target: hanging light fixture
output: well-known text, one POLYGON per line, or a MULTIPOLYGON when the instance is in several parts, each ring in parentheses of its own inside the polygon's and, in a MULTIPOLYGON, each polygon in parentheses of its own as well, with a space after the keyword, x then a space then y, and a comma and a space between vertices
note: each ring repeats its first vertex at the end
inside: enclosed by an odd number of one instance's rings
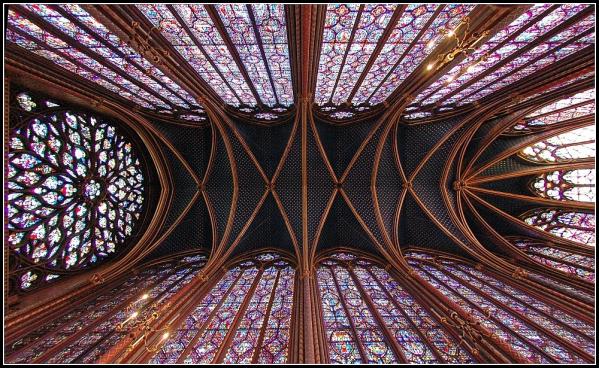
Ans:
MULTIPOLYGON (((139 298, 128 305, 124 311, 127 318, 116 326, 115 330, 119 332, 126 332, 131 338, 135 338, 135 331, 141 331, 142 336, 138 338, 128 347, 127 351, 131 351, 139 343, 143 341, 145 350, 149 352, 156 352, 164 341, 170 336, 170 323, 163 328, 157 330, 153 325, 160 315, 159 309, 159 300, 152 303, 148 306, 146 301, 150 295, 146 293, 139 298), (148 343, 148 337, 158 332, 162 332, 162 335, 158 342, 150 346, 148 343)), ((167 303, 164 308, 169 308, 170 303, 167 303)))
MULTIPOLYGON (((452 61, 460 54, 467 56, 476 49, 476 45, 478 44, 486 37, 490 34, 490 29, 480 33, 470 33, 470 17, 465 17, 460 22, 456 28, 452 30, 442 29, 438 32, 444 37, 454 39, 456 44, 452 49, 438 56, 436 61, 431 63, 427 66, 427 70, 432 70, 434 67, 436 72, 452 61), (465 26, 465 32, 458 32, 458 31, 465 26)), ((486 59, 487 55, 486 54, 467 67, 462 69, 452 80, 456 78, 468 69, 472 70, 475 66, 486 59)))

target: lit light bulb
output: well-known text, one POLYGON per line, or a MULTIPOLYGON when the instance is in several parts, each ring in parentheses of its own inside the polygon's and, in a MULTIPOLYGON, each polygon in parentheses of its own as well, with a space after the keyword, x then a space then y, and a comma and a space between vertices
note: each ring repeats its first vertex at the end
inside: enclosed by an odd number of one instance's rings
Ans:
POLYGON ((468 73, 472 73, 474 70, 475 69, 475 65, 471 65, 467 67, 466 72, 468 73))
POLYGON ((163 332, 162 339, 165 340, 170 336, 170 333, 169 332, 165 332, 164 334, 163 332))
POLYGON ((143 295, 142 298, 144 300, 149 298, 149 296, 147 293, 143 295))
POLYGON ((434 45, 434 39, 431 39, 427 44, 427 48, 429 49, 433 47, 434 45))
POLYGON ((429 71, 433 69, 434 65, 434 63, 430 63, 427 67, 427 71, 428 69, 429 71))
POLYGON ((137 317, 139 313, 136 311, 132 313, 131 318, 136 318, 137 317))
POLYGON ((453 76, 449 76, 446 81, 448 83, 449 83, 453 81, 455 77, 453 76))
POLYGON ((447 33, 447 37, 451 37, 455 34, 453 30, 452 30, 447 33))

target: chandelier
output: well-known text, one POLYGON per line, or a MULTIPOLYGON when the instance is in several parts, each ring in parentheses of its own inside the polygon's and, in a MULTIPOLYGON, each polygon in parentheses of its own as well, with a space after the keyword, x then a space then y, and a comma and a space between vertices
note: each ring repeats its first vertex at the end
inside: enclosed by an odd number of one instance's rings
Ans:
MULTIPOLYGON (((431 63, 426 67, 429 71, 435 68, 435 71, 438 71, 455 59, 458 55, 463 54, 467 56, 476 49, 476 45, 478 44, 486 37, 490 34, 490 29, 480 33, 476 32, 472 33, 470 30, 470 17, 465 17, 460 22, 456 28, 452 30, 448 30, 444 28, 439 30, 439 32, 443 37, 452 38, 455 40, 455 46, 448 51, 437 56, 437 60, 431 63), (458 31, 465 26, 465 30, 460 36, 458 31)), ((458 74, 447 81, 449 82, 466 72, 472 71, 475 66, 481 62, 486 60, 488 56, 485 52, 485 54, 469 65, 461 68, 458 74)), ((435 43, 435 37, 428 43, 427 47, 431 48, 435 43)))
MULTIPOLYGON (((116 326, 115 330, 119 332, 125 332, 131 338, 136 340, 128 347, 127 351, 132 351, 136 345, 143 341, 145 350, 149 352, 156 352, 164 341, 170 336, 169 328, 171 324, 167 324, 164 328, 156 329, 153 325, 160 315, 159 308, 159 301, 155 301, 148 305, 147 301, 149 294, 145 293, 138 299, 132 302, 125 308, 124 312, 127 318, 116 326), (153 345, 148 345, 148 336, 162 332, 161 338, 153 345), (136 339, 136 332, 141 332, 142 336, 136 339)), ((170 303, 166 303, 165 308, 169 308, 170 303)))

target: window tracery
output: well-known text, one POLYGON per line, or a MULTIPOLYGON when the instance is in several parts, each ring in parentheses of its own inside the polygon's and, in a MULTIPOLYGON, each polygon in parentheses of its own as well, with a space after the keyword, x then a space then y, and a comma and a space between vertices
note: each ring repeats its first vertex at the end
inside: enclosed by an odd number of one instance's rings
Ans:
POLYGON ((595 169, 576 169, 574 170, 558 170, 545 173, 539 175, 532 180, 530 184, 531 190, 537 195, 546 198, 562 201, 570 200, 571 201, 594 202, 596 197, 595 169))
POLYGON ((539 128, 567 121, 572 119, 590 115, 595 113, 595 89, 591 89, 560 100, 543 107, 533 112, 527 116, 521 121, 514 125, 510 130, 512 132, 528 132, 538 130, 539 128))
POLYGON ((558 248, 554 245, 547 242, 526 238, 510 237, 509 241, 537 262, 591 282, 595 281, 595 262, 594 257, 578 254, 558 248))
POLYGON ((567 312, 534 296, 516 286, 489 273, 477 269, 468 263, 454 258, 434 256, 423 252, 413 250, 406 253, 409 263, 422 277, 465 311, 478 319, 485 328, 496 334, 525 358, 532 362, 542 363, 561 362, 583 362, 592 360, 595 352, 594 339, 594 326, 576 318, 567 312), (585 355, 581 355, 574 346, 581 348, 585 355))
POLYGON ((380 104, 408 77, 443 39, 436 34, 439 29, 453 29, 475 6, 468 4, 450 4, 440 7, 434 4, 410 4, 401 12, 401 16, 394 23, 390 24, 393 13, 397 11, 396 5, 365 5, 361 11, 358 4, 338 4, 327 6, 327 10, 319 63, 315 100, 320 106, 328 104, 339 105, 345 102, 363 106, 380 104), (391 29, 390 35, 374 60, 370 69, 364 75, 366 63, 372 58, 375 49, 386 29, 391 29), (364 73, 363 82, 357 84, 364 73))
POLYGON ((64 315, 46 324, 12 344, 5 352, 8 363, 29 363, 33 362, 54 363, 93 363, 127 334, 114 328, 127 317, 124 311, 126 306, 135 301, 141 302, 140 308, 159 300, 166 300, 191 281, 206 262, 206 256, 199 254, 146 267, 139 273, 131 275, 117 286, 102 292, 94 298, 77 306, 64 315))
POLYGON ((260 254, 251 260, 243 261, 229 269, 203 298, 178 329, 153 358, 150 362, 159 364, 180 362, 191 363, 261 363, 265 364, 285 363, 288 357, 291 316, 294 287, 295 269, 279 255, 274 253, 260 254))
POLYGON ((347 253, 336 253, 320 263, 316 273, 320 294, 330 362, 335 363, 395 363, 399 362, 418 363, 463 363, 470 362, 474 360, 406 290, 384 269, 370 261, 347 253))
POLYGON ((226 103, 234 107, 245 106, 254 107, 263 103, 266 107, 283 106, 287 107, 294 103, 284 7, 280 4, 230 5, 217 5, 216 10, 219 21, 223 23, 225 34, 231 41, 248 75, 252 86, 245 80, 241 71, 206 6, 181 4, 172 7, 162 4, 138 4, 137 7, 187 61, 203 80, 207 82, 226 103), (261 101, 257 101, 250 87, 255 88, 261 101))
POLYGON ((518 154, 525 159, 537 163, 560 163, 578 161, 589 159, 595 157, 595 136, 596 130, 595 125, 591 125, 566 132, 536 143, 525 148, 518 154))
POLYGON ((64 107, 43 98, 32 98, 28 92, 17 93, 15 109, 21 106, 25 112, 13 111, 15 128, 10 132, 8 149, 7 188, 8 243, 12 254, 18 262, 10 267, 18 280, 15 287, 21 290, 28 290, 57 278, 62 274, 87 268, 104 260, 121 250, 134 235, 141 216, 145 210, 146 178, 136 149, 124 132, 111 121, 90 113, 64 107))
POLYGON ((381 103, 395 91, 401 84, 433 51, 443 40, 442 36, 437 33, 441 28, 452 32, 457 26, 474 8, 474 4, 447 4, 442 9, 439 14, 421 37, 415 41, 414 47, 407 53, 403 55, 403 59, 396 65, 391 74, 380 86, 377 91, 375 91, 370 99, 371 104, 381 103))
POLYGON ((53 62, 59 66, 102 86, 115 93, 145 108, 155 110, 160 108, 170 110, 179 108, 187 109, 198 105, 195 99, 184 89, 173 81, 94 18, 80 6, 71 4, 53 5, 36 5, 11 6, 8 15, 8 28, 6 34, 7 40, 53 62), (29 10, 34 16, 26 15, 29 10), (55 30, 50 33, 47 29, 55 30))
POLYGON ((522 220, 526 223, 558 237, 591 246, 595 246, 595 216, 593 213, 579 212, 572 210, 560 209, 542 208, 540 209, 534 209, 521 215, 522 220))
POLYGON ((591 30, 595 22, 594 14, 589 14, 571 26, 562 30, 557 35, 541 41, 538 45, 523 53, 517 51, 523 48, 569 19, 586 9, 588 5, 574 4, 562 5, 539 20, 535 18, 547 10, 552 4, 536 4, 489 40, 468 57, 448 72, 446 77, 441 78, 416 96, 415 102, 421 105, 426 105, 434 103, 449 104, 455 103, 461 105, 475 101, 496 91, 544 67, 593 43, 594 35, 591 30), (512 54, 518 54, 513 60, 507 63, 500 63, 512 54))

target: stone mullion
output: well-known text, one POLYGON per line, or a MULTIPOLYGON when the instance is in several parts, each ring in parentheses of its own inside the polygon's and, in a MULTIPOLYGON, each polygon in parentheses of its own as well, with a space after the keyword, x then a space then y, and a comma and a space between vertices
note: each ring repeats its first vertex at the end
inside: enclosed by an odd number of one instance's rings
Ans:
MULTIPOLYGON (((472 108, 476 108, 497 101, 501 102, 507 107, 524 96, 530 96, 543 90, 544 86, 548 80, 559 81, 563 80, 565 76, 572 75, 576 75, 594 68, 594 49, 592 45, 589 45, 561 59, 558 63, 554 63, 532 73, 526 77, 512 83, 511 85, 498 90, 472 103, 472 108)), ((504 111, 502 109, 497 112, 504 111)))
POLYGON ((176 109, 175 105, 167 99, 158 93, 154 91, 138 80, 128 75, 122 70, 99 55, 96 54, 78 41, 65 34, 53 25, 49 23, 40 16, 20 6, 18 6, 18 12, 42 29, 48 32, 66 43, 88 57, 105 66, 113 72, 118 75, 134 84, 141 89, 168 105, 172 109, 176 109))
POLYGON ((341 291, 338 281, 333 268, 327 267, 329 271, 333 277, 334 282, 336 291, 351 328, 353 337, 358 348, 363 363, 365 364, 369 363, 369 359, 365 352, 365 349, 361 340, 358 336, 356 327, 353 318, 352 314, 350 314, 345 301, 345 297, 341 291))
MULTIPOLYGON (((209 268, 206 263, 203 267, 198 270, 198 275, 189 284, 184 286, 170 299, 171 303, 171 310, 173 311, 186 302, 188 302, 188 300, 185 296, 194 294, 195 290, 194 289, 196 282, 198 279, 202 282, 206 280, 203 273, 209 268)), ((100 357, 99 362, 106 362, 115 360, 117 355, 126 355, 126 352, 122 351, 133 340, 125 338, 119 342, 117 347, 114 347, 100 357)), ((133 361, 137 362, 140 361, 139 354, 135 355, 136 351, 134 351, 133 356, 128 355, 124 358, 129 358, 125 361, 133 361)), ((179 314, 175 317, 179 317, 182 313, 186 313, 186 306, 183 306, 179 314)), ((142 357, 149 359, 149 352, 145 351, 142 357)), ((168 318, 173 317, 167 313, 166 314, 168 318)), ((148 340, 151 340, 151 336, 148 340)), ((123 360, 121 357, 119 360, 123 360)), ((163 322, 160 327, 164 324, 163 322)), ((207 284, 202 284, 203 286, 207 284)))
POLYGON ((298 33, 299 29, 296 29, 296 18, 295 14, 299 12, 298 6, 288 4, 283 6, 285 11, 286 32, 288 43, 288 51, 290 60, 290 72, 293 92, 294 100, 294 105, 297 105, 300 89, 299 82, 299 69, 300 69, 298 57, 298 52, 299 44, 298 40, 301 33, 298 33))
MULTIPOLYGON (((583 19, 593 11, 592 7, 588 7, 588 8, 573 16, 569 19, 537 38, 525 46, 516 51, 487 69, 483 72, 475 77, 464 83, 458 88, 448 94, 447 94, 437 101, 437 103, 442 104, 446 99, 467 88, 471 85, 484 78, 517 58, 526 52, 535 48, 567 28, 572 25, 583 19)), ((530 22, 528 24, 529 28, 532 23, 530 22)), ((505 42, 507 45, 508 38, 505 42)))
MULTIPOLYGON (((488 317, 497 325, 503 327, 504 331, 516 337, 523 342, 529 345, 530 347, 549 361, 553 363, 558 363, 555 359, 546 354, 543 350, 539 348, 535 345, 531 344, 527 338, 523 336, 519 333, 513 330, 495 317, 493 316, 488 317)), ((460 294, 454 291, 455 295, 462 300, 467 303, 470 307, 479 311, 479 312, 484 315, 488 313, 479 306, 473 302, 466 298, 460 294)), ((418 268, 423 272, 424 272, 430 277, 434 279, 439 283, 449 290, 454 290, 443 281, 437 278, 436 276, 421 268, 418 268)), ((474 291, 481 296, 475 289, 474 291)))
MULTIPOLYGON (((242 270, 229 287, 203 324, 200 327, 197 332, 194 336, 189 343, 181 353, 177 360, 176 364, 184 363, 185 359, 194 348, 197 343, 204 332, 214 317, 218 312, 224 302, 235 287, 243 275, 246 270, 242 270)), ((193 313, 193 309, 192 309, 183 317, 187 317, 193 313)), ((198 307, 196 306, 203 301, 203 297, 198 303, 194 303, 194 307, 198 307)), ((226 277, 226 271, 220 278, 226 277)), ((211 291, 214 286, 218 283, 218 280, 215 284, 207 293, 211 291)), ((185 319, 183 319, 182 323, 185 323, 185 319)))
POLYGON ((202 54, 210 64, 213 68, 237 99, 240 103, 241 100, 234 88, 232 88, 228 81, 219 69, 212 59, 205 50, 202 44, 181 17, 175 8, 171 5, 167 5, 167 7, 171 12, 175 18, 179 23, 187 35, 194 43, 198 47, 202 54))
MULTIPOLYGON (((594 99, 593 99, 570 105, 554 110, 546 112, 541 114, 528 117, 530 119, 537 119, 542 117, 549 116, 555 114, 572 109, 594 103, 594 99)), ((544 106, 546 106, 550 104, 549 102, 548 104, 544 104, 544 106)))
MULTIPOLYGON (((200 290, 199 294, 204 294, 203 287, 207 286, 212 289, 211 282, 204 283, 207 279, 204 273, 212 268, 206 263, 195 278, 188 284, 182 287, 171 299, 171 305, 166 309, 164 304, 159 312, 164 315, 159 322, 154 323, 156 330, 168 327, 177 327, 181 320, 185 318, 195 304, 189 304, 190 299, 200 290), (175 322, 167 325, 167 321, 175 322)), ((140 330, 132 331, 128 336, 123 338, 113 347, 107 352, 102 355, 98 361, 100 363, 111 363, 130 362, 135 363, 148 361, 156 352, 149 351, 139 344, 140 340, 140 330)), ((152 332, 147 339, 150 344, 157 342, 156 332, 152 332)))
MULTIPOLYGON (((128 304, 126 303, 134 299, 133 295, 113 308, 105 314, 97 318, 87 325, 85 330, 81 330, 66 338, 34 360, 39 360, 42 358, 47 358, 51 356, 51 352, 56 352, 62 350, 67 346, 76 342, 76 340, 87 332, 88 328, 93 328, 107 318, 111 311, 115 311, 122 306, 128 304)), ((45 334, 30 344, 29 344, 10 354, 9 357, 17 355, 21 352, 32 347, 35 347, 43 341, 48 339, 60 332, 64 326, 58 330, 52 331, 45 334)), ((120 286, 115 283, 113 285, 102 288, 103 292, 99 292, 95 295, 102 295, 110 292, 113 288, 120 286)), ((153 286, 172 275, 172 273, 169 273, 153 283, 153 286)), ((87 316, 91 311, 88 311, 77 318, 77 321, 81 320, 87 316)), ((110 300, 106 300, 98 306, 100 307, 110 302, 110 300)), ((121 280, 120 284, 127 281, 125 280, 121 280)), ((69 313, 66 310, 62 315, 69 313)), ((71 311, 76 307, 70 307, 71 311)), ((79 304, 83 304, 86 302, 82 302, 79 304)))
POLYGON ((412 41, 401 56, 377 86, 366 100, 365 103, 369 103, 371 99, 385 83, 394 71, 420 39, 426 32, 441 12, 446 5, 447 4, 442 4, 437 7, 434 14, 430 18, 425 25, 418 34, 412 41))
POLYGON ((281 272, 281 270, 279 269, 276 276, 271 294, 269 300, 260 331, 259 335, 251 361, 252 365, 258 363, 258 361, 260 354, 264 338, 265 332, 268 327, 268 323, 270 319, 270 316, 274 299, 275 298, 281 272))
POLYGON ((249 16, 254 33, 266 70, 269 78, 270 85, 273 91, 273 94, 275 98, 277 106, 280 103, 276 89, 274 84, 271 70, 267 59, 265 53, 261 36, 257 27, 254 14, 251 5, 246 4, 247 11, 249 16))
POLYGON ((490 268, 487 272, 509 285, 516 288, 524 288, 529 294, 538 298, 542 301, 556 308, 565 310, 576 318, 591 324, 594 323, 594 318, 588 304, 584 304, 578 300, 565 300, 563 295, 560 293, 547 294, 544 290, 539 290, 536 284, 540 282, 533 279, 534 275, 528 275, 528 279, 519 279, 502 274, 490 268), (585 311, 584 307, 587 307, 585 311))
MULTIPOLYGON (((61 317, 78 306, 90 301, 94 295, 90 294, 90 297, 76 301, 72 304, 67 305, 55 311, 52 316, 42 316, 45 318, 37 323, 31 324, 36 328, 31 328, 29 333, 20 335, 20 338, 12 339, 12 343, 16 342, 20 339, 26 337, 37 330, 37 327, 41 327, 50 322, 61 317)), ((31 347, 39 344, 42 340, 55 335, 58 331, 49 331, 30 343, 6 355, 6 357, 10 358, 31 347)), ((97 294, 102 295, 108 292, 113 288, 118 286, 117 281, 109 284, 103 285, 100 289, 96 291, 97 294)), ((105 301, 102 305, 109 302, 105 301)))
MULTIPOLYGON (((113 83, 113 81, 91 69, 85 65, 74 59, 62 53, 61 49, 51 49, 48 45, 43 43, 32 37, 28 34, 21 30, 11 25, 7 25, 7 28, 11 30, 30 41, 34 42, 38 46, 46 50, 47 51, 55 53, 65 59, 82 69, 84 69, 88 72, 98 75, 101 79, 113 85, 122 91, 131 92, 125 88, 120 85, 113 83)), ((95 83, 89 81, 90 84, 94 84, 90 87, 96 90, 99 88, 105 89, 105 87, 95 83)), ((137 96, 138 98, 143 100, 152 105, 154 105, 153 103, 142 96, 137 96)), ((126 100, 135 104, 137 107, 137 103, 131 100, 126 100)), ((23 50, 28 53, 35 54, 28 50, 23 50)), ((58 68, 62 69, 61 71, 65 69, 57 65, 58 68)), ((115 93, 112 91, 106 90, 110 93, 115 93)), ((70 71, 66 71, 67 73, 71 73, 70 71)), ((48 60, 44 58, 45 62, 48 60)), ((88 81, 86 78, 86 82, 88 81)))
POLYGON ((311 270, 310 276, 308 278, 308 283, 310 287, 310 298, 311 314, 311 318, 310 322, 312 326, 313 335, 314 353, 314 360, 317 364, 321 363, 320 351, 319 330, 317 315, 317 310, 315 293, 314 284, 314 278, 311 270))
POLYGON ((298 314, 298 294, 300 293, 300 289, 298 283, 298 275, 297 270, 295 270, 294 279, 294 286, 292 302, 292 308, 290 326, 290 337, 289 344, 287 350, 287 359, 286 363, 298 363, 299 361, 298 353, 299 341, 297 333, 300 329, 298 314))
POLYGON ((365 66, 348 97, 346 102, 350 104, 353 98, 359 89, 365 78, 377 59, 380 53, 384 47, 393 31, 397 22, 398 22, 407 7, 407 4, 401 4, 396 8, 391 17, 386 28, 383 33, 365 66))
MULTIPOLYGON (((481 215, 476 210, 470 201, 466 199, 466 204, 469 208, 478 224, 490 235, 494 238, 496 243, 500 246, 506 248, 511 254, 515 256, 514 265, 517 266, 523 264, 538 272, 543 273, 568 284, 574 286, 578 289, 584 289, 590 287, 589 283, 579 279, 573 280, 570 275, 563 273, 563 271, 556 270, 533 259, 518 247, 513 244, 513 241, 495 231, 481 215)), ((575 298, 580 300, 579 296, 573 296, 575 298)))
POLYGON ((294 298, 293 319, 295 329, 292 330, 293 334, 293 349, 290 350, 294 357, 289 358, 290 362, 303 363, 305 362, 303 348, 303 330, 304 332, 303 323, 303 284, 300 269, 296 269, 294 284, 295 284, 294 298))
MULTIPOLYGON (((493 296, 489 296, 489 299, 493 300, 493 303, 505 310, 510 311, 514 315, 523 320, 528 324, 535 327, 551 338, 556 342, 567 348, 570 352, 582 356, 586 361, 593 362, 593 357, 589 356, 588 353, 569 342, 559 337, 553 332, 548 330, 543 326, 541 326, 536 322, 532 320, 527 316, 514 311, 512 307, 506 305, 501 301, 497 299, 493 296)), ((475 291, 477 294, 481 295, 482 291, 470 284, 471 283, 454 274, 451 274, 451 276, 470 289, 475 291)))
MULTIPOLYGON (((70 345, 76 344, 76 342, 91 330, 116 314, 120 308, 121 310, 136 299, 136 293, 112 308, 102 316, 95 319, 90 323, 85 326, 85 328, 68 337, 67 338, 51 348, 37 358, 32 361, 35 363, 43 363, 56 354, 63 350, 70 345)), ((173 269, 173 271, 157 280, 146 288, 147 289, 151 290, 169 277, 170 277, 175 273, 176 269, 173 269)), ((105 338, 113 332, 109 331, 99 342, 104 341, 105 338)), ((172 283, 176 283, 186 276, 184 275, 172 283)), ((87 314, 80 317, 79 320, 85 318, 87 314)), ((155 301, 164 292, 154 298, 155 301)), ((109 299, 107 301, 101 304, 102 305, 109 303, 109 299)), ((146 305, 150 303, 147 301, 146 305)))
MULTIPOLYGON (((113 329, 108 332, 99 340, 76 357, 73 361, 75 363, 80 363, 83 358, 84 358, 97 347, 101 345, 106 340, 111 337, 115 330, 113 329)), ((170 283, 169 287, 173 287, 177 285, 182 282, 184 278, 190 274, 201 270, 201 266, 200 268, 193 268, 188 272, 171 283, 170 283)), ((169 289, 166 289, 150 301, 148 301, 144 307, 151 304, 151 303, 156 301, 160 301, 160 296, 166 293, 169 289)), ((173 271, 168 277, 172 276, 174 273, 173 271)), ((114 310, 115 314, 118 311, 114 310)), ((158 285, 157 282, 154 286, 158 285)))
MULTIPOLYGON (((96 40, 124 59, 127 59, 127 56, 118 48, 114 46, 103 38, 98 35, 97 33, 81 22, 75 17, 57 5, 47 5, 52 9, 58 12, 64 17, 89 34, 96 40)), ((146 72, 142 66, 137 62, 133 60, 126 60, 131 64, 140 71, 145 74, 149 75, 154 81, 189 105, 195 102, 190 102, 184 97, 180 95, 174 90, 169 87, 169 86, 153 75, 146 72)))
MULTIPOLYGON (((583 333, 577 330, 558 319, 551 316, 542 310, 519 299, 514 296, 509 295, 505 293, 505 292, 486 281, 482 279, 478 276, 469 272, 470 276, 494 290, 499 294, 503 294, 509 297, 517 300, 518 302, 526 305, 540 314, 544 316, 550 320, 552 320, 562 327, 569 330, 574 334, 578 334, 582 336, 589 341, 589 337, 583 333)), ((465 271, 461 270, 461 271, 466 273, 465 271)), ((556 308, 555 306, 552 307, 556 308)))
POLYGON ((556 78, 555 80, 551 80, 547 83, 536 89, 538 94, 536 97, 534 93, 529 92, 530 97, 521 102, 517 102, 508 106, 500 111, 507 113, 527 109, 531 107, 537 107, 539 108, 562 99, 569 95, 573 95, 584 91, 594 87, 594 78, 591 76, 577 81, 573 81, 578 77, 582 76, 592 70, 594 70, 594 66, 579 71, 576 71, 568 75, 556 78), (560 84, 568 81, 571 83, 569 84, 546 93, 542 93, 547 89, 552 88, 560 84))
POLYGON ((335 81, 331 94, 328 99, 326 103, 331 103, 333 97, 334 97, 335 93, 341 74, 342 74, 349 51, 353 43, 353 40, 355 36, 355 32, 356 32, 364 9, 364 5, 362 3, 359 7, 350 35, 341 63, 340 68, 335 81))
MULTIPOLYGON (((579 297, 568 296, 569 292, 561 290, 561 294, 554 291, 555 287, 546 281, 539 278, 534 274, 530 274, 521 268, 515 266, 513 273, 510 269, 489 267, 490 269, 501 275, 508 283, 512 283, 513 279, 518 279, 523 283, 530 286, 531 282, 537 283, 545 287, 540 292, 537 286, 534 290, 541 293, 541 298, 557 298, 558 303, 564 308, 580 318, 588 320, 589 302, 586 298, 582 298, 583 294, 579 297)), ((502 214, 520 228, 527 226, 525 223, 506 214, 502 214)), ((499 211, 478 197, 472 194, 473 198, 494 211, 499 211)), ((546 234, 539 230, 539 234, 544 239, 551 236, 546 234)), ((473 206, 468 198, 465 199, 471 209, 473 206)), ((495 232, 487 224, 487 231, 495 232)), ((505 240, 505 246, 510 246, 509 241, 505 240)), ((560 249, 568 250, 565 245, 560 249)), ((503 237, 499 237, 499 241, 504 241, 503 237)), ((523 285, 521 284, 513 283, 515 285, 523 285)), ((558 244, 553 243, 555 247, 558 244)), ((549 275, 557 276, 551 273, 549 275)), ((574 246, 579 248, 579 245, 574 246)), ((538 229, 531 227, 531 229, 538 229)))
POLYGON ((148 55, 149 61, 162 70, 166 76, 177 82, 201 104, 204 98, 209 99, 220 104, 224 104, 219 95, 200 77, 198 73, 164 36, 153 25, 135 5, 80 5, 87 11, 123 40, 127 40, 127 45, 142 55, 148 55))
POLYGON ((315 308, 314 316, 314 320, 316 327, 316 331, 318 344, 318 348, 319 353, 316 357, 316 361, 321 364, 328 364, 329 354, 327 341, 326 337, 326 333, 324 327, 324 321, 322 311, 322 302, 321 295, 319 291, 318 284, 315 278, 312 278, 311 281, 312 287, 314 291, 314 310, 315 308))
POLYGON ((264 268, 260 268, 258 274, 254 278, 253 282, 236 314, 236 315, 226 335, 212 361, 213 364, 222 364, 236 333, 239 325, 245 316, 246 311, 249 304, 253 297, 264 272, 264 268))
POLYGON ((594 28, 588 30, 584 32, 578 36, 576 36, 549 50, 520 66, 503 75, 482 87, 478 88, 478 89, 471 92, 463 98, 465 99, 485 89, 491 85, 508 77, 532 65, 536 62, 548 56, 562 48, 564 48, 584 37, 594 32, 594 28))
POLYGON ((530 230, 537 236, 542 239, 574 248, 579 247, 585 250, 590 250, 594 247, 557 236, 527 223, 523 220, 517 217, 511 215, 494 206, 468 189, 467 187, 464 192, 468 195, 464 199, 472 198, 486 208, 491 210, 499 216, 503 217, 507 221, 522 229, 530 230))
MULTIPOLYGON (((557 258, 556 258, 552 256, 534 252, 529 250, 524 252, 530 256, 535 255, 546 259, 565 264, 572 267, 582 269, 586 271, 595 273, 595 270, 591 268, 585 266, 579 265, 570 261, 557 258)), ((551 248, 554 248, 550 245, 544 245, 551 248)))
POLYGON ((363 287, 360 281, 355 274, 352 267, 346 267, 354 283, 357 287, 363 298, 378 324, 381 330, 388 341, 394 354, 398 360, 402 363, 409 363, 403 352, 401 347, 397 341, 393 333, 388 328, 369 294, 367 292, 363 287))
MULTIPOLYGON (((237 66, 256 101, 259 107, 263 108, 264 104, 251 79, 240 57, 234 44, 233 44, 217 11, 214 7, 214 5, 204 5, 214 24, 225 44, 229 52, 237 66)), ((272 93, 276 95, 275 91, 272 93)))
POLYGON ((382 283, 378 277, 368 268, 367 271, 375 281, 387 297, 402 315, 410 325, 414 331, 418 334, 424 344, 425 342, 433 352, 433 354, 438 361, 442 363, 449 363, 441 357, 436 348, 422 332, 414 323, 414 322, 406 313, 396 300, 392 296, 386 287, 382 283))
POLYGON ((470 323, 474 318, 469 312, 465 311, 462 307, 440 291, 434 287, 420 276, 413 269, 410 265, 408 271, 391 270, 390 274, 396 279, 405 279, 404 286, 408 292, 412 294, 433 317, 438 322, 445 332, 461 343, 463 339, 468 345, 467 349, 478 362, 486 362, 482 359, 487 359, 487 361, 501 363, 518 362, 522 363, 527 361, 516 351, 497 335, 492 333, 489 329, 482 325, 470 323), (479 335, 483 339, 479 340, 469 334, 465 334, 463 329, 448 324, 445 320, 451 320, 454 312, 462 319, 467 321, 479 335))
MULTIPOLYGON (((559 7, 554 5, 537 16, 522 26, 515 32, 508 37, 500 43, 488 51, 488 54, 491 54, 505 45, 510 41, 514 39, 523 32, 556 9, 559 7)), ((442 85, 437 88, 422 98, 422 102, 427 99, 445 87, 442 85)), ((489 74, 485 71, 476 77, 474 81, 465 82, 469 85, 473 83, 477 80, 484 77, 489 74)), ((458 92, 462 88, 458 88, 452 93, 458 92)), ((490 40, 494 35, 491 35, 488 39, 490 40)))

